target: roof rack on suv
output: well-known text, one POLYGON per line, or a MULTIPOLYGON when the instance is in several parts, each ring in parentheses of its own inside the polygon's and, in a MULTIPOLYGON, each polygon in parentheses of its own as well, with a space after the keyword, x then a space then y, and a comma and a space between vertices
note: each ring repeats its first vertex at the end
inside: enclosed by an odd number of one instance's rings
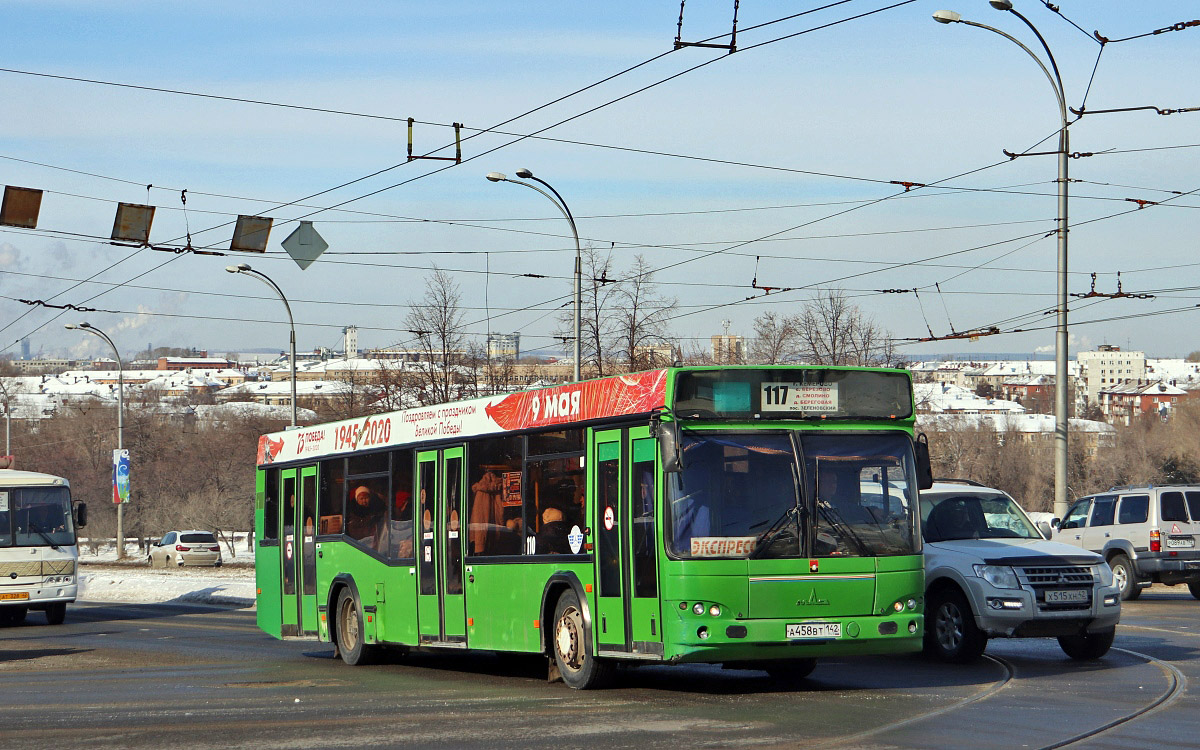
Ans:
POLYGON ((964 484, 979 487, 984 487, 985 485, 979 482, 970 479, 952 478, 935 478, 934 481, 941 483, 951 483, 964 484))

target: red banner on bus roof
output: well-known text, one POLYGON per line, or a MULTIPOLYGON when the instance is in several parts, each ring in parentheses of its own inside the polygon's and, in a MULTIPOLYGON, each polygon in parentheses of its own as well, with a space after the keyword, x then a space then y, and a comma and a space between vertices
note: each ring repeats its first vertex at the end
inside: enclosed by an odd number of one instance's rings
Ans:
POLYGON ((665 405, 667 370, 658 370, 611 377, 531 391, 411 409, 265 435, 260 438, 257 454, 258 466, 366 449, 443 439, 462 439, 506 431, 546 427, 650 412, 665 405))
POLYGON ((571 384, 537 391, 517 393, 506 396, 499 402, 485 406, 486 415, 504 430, 512 430, 532 428, 650 411, 664 404, 665 396, 666 370, 659 370, 571 384))

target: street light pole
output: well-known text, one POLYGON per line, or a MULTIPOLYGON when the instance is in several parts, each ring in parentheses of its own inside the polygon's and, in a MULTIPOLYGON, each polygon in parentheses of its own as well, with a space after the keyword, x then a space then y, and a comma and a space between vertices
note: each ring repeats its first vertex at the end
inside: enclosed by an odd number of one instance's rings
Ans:
POLYGON ((262 281, 270 286, 278 295, 284 305, 289 319, 290 332, 291 368, 291 428, 295 428, 297 424, 296 352, 296 340, 294 320, 287 299, 276 283, 263 273, 253 269, 246 262, 235 265, 227 266, 225 271, 236 274, 244 274, 262 281))
POLYGON ((537 191, 549 199, 564 215, 572 230, 576 249, 573 282, 574 334, 574 343, 573 356, 574 360, 573 379, 576 383, 581 380, 581 256, 579 237, 575 222, 568 206, 560 194, 547 182, 533 175, 529 169, 518 169, 516 175, 521 178, 534 180, 547 188, 553 196, 535 185, 519 180, 510 180, 503 173, 493 172, 487 174, 486 178, 493 182, 507 182, 523 186, 537 191))
MULTIPOLYGON (((110 337, 99 329, 86 322, 78 324, 66 324, 65 328, 72 330, 82 330, 102 338, 112 348, 117 361, 118 371, 118 451, 123 450, 123 366, 119 351, 110 337)), ((124 547, 123 502, 117 504, 116 535, 117 560, 124 558, 124 547)))
POLYGON ((1064 518, 1068 508, 1067 487, 1069 413, 1068 408, 1068 370, 1067 366, 1068 344, 1067 302, 1068 252, 1068 184, 1069 124, 1065 93, 1058 67, 1050 50, 1044 39, 1031 22, 1013 8, 1010 0, 988 0, 994 8, 1012 13, 1022 20, 1037 36, 1053 68, 1053 74, 1033 51, 1008 33, 987 25, 963 19, 959 13, 941 9, 933 14, 934 20, 945 24, 960 23, 985 29, 1000 35, 1019 46, 1036 62, 1053 88, 1059 107, 1061 125, 1059 131, 1057 179, 1057 263, 1056 362, 1054 474, 1054 515, 1060 518, 1064 518))

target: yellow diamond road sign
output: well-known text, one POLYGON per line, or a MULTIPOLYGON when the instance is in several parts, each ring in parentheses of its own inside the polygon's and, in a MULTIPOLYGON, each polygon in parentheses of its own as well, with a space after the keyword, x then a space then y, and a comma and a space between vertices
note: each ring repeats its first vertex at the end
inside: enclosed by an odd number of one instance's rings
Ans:
POLYGON ((284 248, 302 270, 306 269, 328 248, 328 244, 317 232, 313 227, 311 221, 301 221, 298 227, 281 243, 284 248))

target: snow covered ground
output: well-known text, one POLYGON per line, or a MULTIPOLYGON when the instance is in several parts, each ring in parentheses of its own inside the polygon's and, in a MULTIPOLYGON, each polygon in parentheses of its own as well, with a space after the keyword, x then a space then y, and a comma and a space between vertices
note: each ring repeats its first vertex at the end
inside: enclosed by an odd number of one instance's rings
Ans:
MULTIPOLYGON (((79 573, 80 593, 78 598, 82 601, 137 603, 181 602, 250 607, 255 605, 255 589, 254 570, 249 556, 243 560, 241 553, 235 563, 216 568, 153 568, 129 561, 116 564, 115 550, 109 549, 96 554, 81 553, 79 573)), ((132 560, 144 560, 132 545, 126 555, 135 555, 132 560)))

